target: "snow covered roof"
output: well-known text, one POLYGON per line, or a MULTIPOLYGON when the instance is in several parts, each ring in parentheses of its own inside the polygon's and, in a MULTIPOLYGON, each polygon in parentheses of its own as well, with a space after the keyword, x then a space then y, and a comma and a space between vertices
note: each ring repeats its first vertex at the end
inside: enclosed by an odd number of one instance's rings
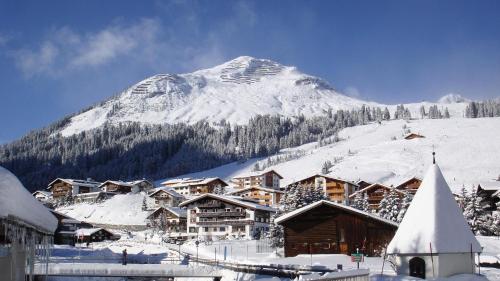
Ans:
POLYGON ((75 231, 75 235, 78 236, 89 236, 103 229, 101 228, 85 228, 83 229, 78 229, 75 231))
POLYGON ((349 198, 353 198, 359 193, 363 193, 373 188, 377 187, 381 187, 388 190, 393 190, 398 193, 403 194, 404 194, 404 192, 393 187, 390 187, 379 183, 375 183, 368 186, 349 195, 349 198))
POLYGON ((296 181, 290 184, 293 184, 302 181, 312 178, 320 177, 336 181, 338 181, 351 184, 356 186, 359 185, 355 182, 344 179, 338 178, 340 177, 335 177, 322 174, 313 174, 315 175, 311 175, 296 181))
POLYGON ((239 175, 234 177, 234 179, 244 178, 251 177, 256 177, 261 176, 270 172, 274 173, 275 174, 281 179, 283 179, 283 177, 274 170, 272 168, 271 170, 257 171, 250 172, 241 174, 239 175))
POLYGON ((267 188, 255 186, 253 187, 249 187, 241 189, 239 189, 232 191, 226 194, 232 195, 237 194, 251 190, 261 190, 266 192, 275 193, 284 193, 283 191, 276 189, 267 188))
POLYGON ((163 207, 163 206, 154 210, 148 217, 148 218, 150 217, 157 212, 163 209, 168 211, 180 218, 186 218, 187 216, 187 210, 179 207, 163 207))
POLYGON ((161 191, 163 191, 169 194, 174 197, 180 198, 184 198, 185 197, 178 193, 173 189, 169 186, 170 187, 159 187, 154 190, 149 196, 150 197, 154 196, 157 193, 161 191))
POLYGON ((394 254, 402 253, 407 254, 430 253, 430 246, 433 253, 467 253, 471 251, 476 252, 481 252, 481 246, 473 234, 452 194, 448 185, 444 178, 438 165, 434 163, 428 170, 407 211, 395 235, 387 248, 387 253, 394 254))
POLYGON ((271 212, 275 212, 274 208, 258 204, 259 203, 249 201, 245 198, 234 196, 218 195, 210 193, 206 193, 183 202, 178 206, 181 207, 186 206, 191 203, 207 197, 208 197, 237 205, 245 207, 252 209, 257 209, 271 212))
POLYGON ((142 178, 142 180, 129 181, 127 182, 119 180, 108 180, 99 185, 99 187, 101 187, 109 183, 117 185, 124 186, 132 187, 140 183, 145 182, 150 182, 142 178))
POLYGON ((198 185, 205 185, 218 180, 222 182, 224 186, 228 186, 228 184, 223 181, 223 180, 217 177, 211 177, 207 178, 203 178, 195 179, 190 178, 173 180, 165 181, 160 184, 164 185, 168 184, 168 187, 172 187, 172 188, 189 186, 198 185))
POLYGON ((38 190, 32 193, 33 197, 34 196, 37 194, 41 194, 45 196, 50 197, 52 195, 51 192, 38 190))
POLYGON ((493 191, 500 190, 500 181, 492 180, 490 181, 485 181, 479 182, 479 186, 484 190, 493 191))
POLYGON ((357 214, 361 216, 367 217, 396 227, 399 225, 397 223, 390 220, 385 219, 373 214, 365 212, 355 208, 341 204, 330 201, 325 200, 321 200, 303 207, 295 210, 279 217, 274 220, 275 223, 280 224, 290 219, 306 212, 322 205, 326 205, 343 210, 349 212, 357 214))
POLYGON ((42 232, 53 233, 57 227, 57 219, 51 214, 49 210, 33 197, 31 193, 27 191, 23 185, 16 176, 4 168, 0 166, 0 219, 10 219, 24 223, 42 232))
POLYGON ((61 178, 57 178, 48 184, 48 188, 46 189, 50 189, 53 184, 58 181, 62 181, 67 183, 73 186, 81 186, 90 187, 92 188, 97 187, 101 185, 101 182, 99 182, 88 180, 71 179, 61 178))

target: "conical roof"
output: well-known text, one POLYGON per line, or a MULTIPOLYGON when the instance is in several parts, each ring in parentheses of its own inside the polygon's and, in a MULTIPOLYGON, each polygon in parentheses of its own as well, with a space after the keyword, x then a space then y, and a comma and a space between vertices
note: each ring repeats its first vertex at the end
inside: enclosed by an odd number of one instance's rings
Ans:
POLYGON ((433 164, 428 170, 394 237, 388 246, 387 251, 388 254, 415 254, 430 253, 432 248, 432 253, 458 253, 481 252, 481 246, 473 234, 452 194, 450 189, 442 174, 438 164, 433 164))

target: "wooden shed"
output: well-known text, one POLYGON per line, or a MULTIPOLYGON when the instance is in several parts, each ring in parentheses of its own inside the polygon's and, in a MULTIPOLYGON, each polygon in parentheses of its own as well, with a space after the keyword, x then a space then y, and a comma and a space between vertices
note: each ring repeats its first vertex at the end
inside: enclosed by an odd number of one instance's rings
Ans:
POLYGON ((357 247, 361 253, 370 256, 378 255, 383 252, 383 248, 389 243, 398 227, 397 223, 384 219, 372 214, 364 212, 354 208, 329 201, 322 200, 291 212, 276 219, 275 223, 282 225, 284 229, 284 243, 285 257, 295 256, 301 254, 350 254, 356 252, 357 247))

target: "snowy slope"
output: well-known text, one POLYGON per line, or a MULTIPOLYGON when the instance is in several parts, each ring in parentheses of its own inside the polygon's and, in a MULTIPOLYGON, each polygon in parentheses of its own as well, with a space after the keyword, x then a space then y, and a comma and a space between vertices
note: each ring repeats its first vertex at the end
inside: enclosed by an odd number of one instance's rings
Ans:
POLYGON ((62 213, 78 220, 85 221, 91 223, 114 225, 146 225, 146 218, 149 214, 148 210, 143 212, 142 207, 143 198, 147 195, 139 193, 140 194, 134 194, 116 195, 110 199, 103 202, 94 204, 86 203, 81 203, 59 208, 56 210, 62 213))
MULTIPOLYGON (((342 141, 326 146, 317 148, 315 143, 307 144, 290 150, 300 149, 305 151, 306 155, 298 159, 283 163, 270 167, 274 169, 285 178, 280 182, 282 186, 321 171, 322 164, 328 160, 332 161, 336 157, 343 158, 331 170, 329 175, 355 181, 360 179, 392 185, 399 183, 413 176, 423 177, 424 172, 431 162, 431 153, 434 146, 441 169, 452 191, 458 191, 463 185, 468 188, 481 181, 485 181, 497 178, 500 173, 500 166, 497 161, 500 157, 500 135, 498 131, 500 124, 500 118, 487 118, 475 119, 455 118, 451 119, 429 120, 430 119, 408 121, 398 120, 353 127, 342 130, 339 135, 342 141), (410 140, 403 139, 404 133, 403 125, 415 133, 423 134, 426 138, 410 140)), ((233 163, 202 172, 179 176, 180 177, 201 177, 218 176, 228 181, 233 177, 239 174, 251 171, 254 165, 259 159, 253 159, 241 164, 233 163)))
MULTIPOLYGON (((334 90, 326 81, 303 73, 291 66, 285 66, 270 60, 242 56, 215 67, 184 74, 159 74, 148 78, 134 85, 115 97, 71 118, 71 122, 61 131, 66 136, 102 126, 106 122, 113 124, 132 121, 153 124, 186 122, 191 124, 204 119, 210 123, 225 120, 235 124, 245 124, 254 115, 276 114, 292 117, 302 114, 309 116, 320 115, 329 110, 358 108, 364 104, 370 106, 386 106, 378 103, 364 101, 343 95, 334 90)), ((454 104, 440 104, 441 108, 445 105, 450 107, 451 116, 462 116, 465 103, 454 104)), ((413 116, 419 116, 419 108, 423 104, 427 107, 435 103, 425 103, 408 104, 413 116)), ((395 111, 396 105, 388 105, 391 114, 395 111)))

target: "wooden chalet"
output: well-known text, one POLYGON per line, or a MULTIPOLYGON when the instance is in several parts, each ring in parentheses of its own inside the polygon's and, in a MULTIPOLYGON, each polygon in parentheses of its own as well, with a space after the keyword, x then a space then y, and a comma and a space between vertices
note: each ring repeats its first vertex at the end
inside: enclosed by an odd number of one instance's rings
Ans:
POLYGON ((256 187, 276 189, 280 189, 280 180, 284 178, 274 170, 270 170, 266 171, 261 171, 244 174, 238 176, 233 178, 232 182, 234 183, 236 188, 242 189, 252 187, 256 187))
POLYGON ((156 208, 163 207, 176 207, 184 200, 184 196, 176 192, 176 191, 169 187, 162 187, 155 189, 148 197, 154 200, 154 205, 156 208))
POLYGON ((147 218, 149 221, 149 226, 154 227, 169 233, 183 233, 187 231, 187 210, 177 207, 159 207, 150 214, 147 218))
POLYGON ((296 210, 277 218, 274 222, 283 226, 284 232, 284 249, 285 257, 292 257, 301 254, 348 254, 355 253, 357 248, 362 253, 369 256, 373 256, 383 254, 383 249, 391 240, 397 230, 398 224, 396 223, 342 204, 335 203, 330 201, 322 200, 296 210))
POLYGON ((494 211, 498 208, 496 204, 500 202, 500 197, 498 196, 500 189, 500 181, 493 180, 491 181, 485 181, 478 184, 476 191, 477 196, 481 199, 480 205, 487 211, 494 211))
POLYGON ((406 180, 399 184, 400 185, 395 186, 396 189, 402 191, 406 191, 413 195, 416 193, 422 181, 421 179, 416 177, 412 177, 412 178, 406 180))
POLYGON ((73 196, 80 194, 94 192, 98 191, 98 187, 102 184, 100 182, 96 182, 89 179, 85 180, 71 179, 58 178, 48 184, 47 190, 49 190, 52 194, 53 199, 57 200, 65 197, 69 194, 73 196))
POLYGON ((77 243, 85 243, 100 242, 108 240, 117 240, 121 237, 103 228, 83 228, 85 229, 80 229, 76 230, 75 234, 76 240, 77 238, 77 243))
POLYGON ((214 192, 215 189, 228 186, 228 184, 219 178, 213 177, 215 178, 207 178, 193 179, 189 178, 185 179, 179 179, 169 180, 161 183, 164 187, 168 187, 173 189, 178 193, 184 196, 193 195, 197 195, 214 192))
POLYGON ((365 181, 366 180, 360 180, 355 183, 357 184, 359 189, 363 189, 368 186, 373 184, 373 183, 365 181))
POLYGON ((246 188, 240 189, 229 193, 229 195, 242 196, 240 197, 255 199, 259 204, 267 206, 276 206, 279 204, 283 191, 273 189, 258 187, 250 187, 246 188))
POLYGON ((378 183, 375 183, 356 192, 355 192, 349 196, 352 201, 356 195, 356 194, 360 193, 364 194, 365 192, 368 196, 368 200, 370 208, 370 210, 374 212, 378 210, 380 202, 383 198, 385 192, 389 193, 392 189, 393 190, 397 192, 400 198, 404 198, 404 192, 395 188, 386 186, 378 183))
POLYGON ((49 202, 51 198, 52 200, 52 194, 50 193, 51 192, 38 190, 32 193, 32 195, 39 201, 43 203, 49 202))
POLYGON ((260 233, 269 231, 269 227, 271 216, 276 210, 270 207, 261 205, 254 201, 249 199, 235 196, 226 196, 207 193, 186 201, 182 202, 179 206, 187 209, 187 225, 189 237, 202 237, 209 240, 213 236, 224 238, 231 237, 238 238, 236 237, 251 239, 260 233))
POLYGON ((150 190, 154 188, 153 184, 147 180, 139 180, 126 182, 122 181, 107 180, 98 187, 105 192, 111 192, 124 194, 132 192, 135 193, 142 191, 146 191, 150 190))
POLYGON ((58 222, 57 228, 54 234, 54 244, 65 245, 75 245, 76 238, 75 235, 77 229, 89 228, 93 228, 92 224, 91 224, 77 220, 54 210, 50 210, 51 212, 56 218, 58 222))
POLYGON ((415 133, 411 133, 407 134, 404 138, 406 140, 410 140, 418 138, 425 138, 425 136, 415 133))
POLYGON ((294 185, 299 185, 304 188, 321 188, 329 200, 334 202, 347 204, 349 200, 349 195, 357 191, 358 189, 358 185, 354 183, 344 180, 324 175, 316 174, 289 184, 289 186, 294 185))

